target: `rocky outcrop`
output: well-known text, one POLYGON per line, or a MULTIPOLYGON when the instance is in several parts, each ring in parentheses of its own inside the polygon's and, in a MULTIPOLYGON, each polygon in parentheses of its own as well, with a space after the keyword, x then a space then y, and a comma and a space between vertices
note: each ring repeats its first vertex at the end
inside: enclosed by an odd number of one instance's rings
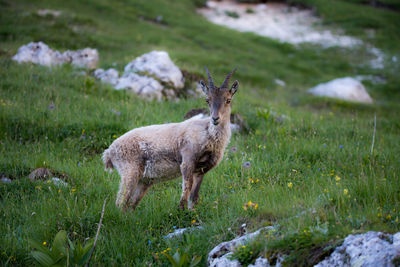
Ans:
POLYGON ((123 75, 120 78, 118 71, 112 68, 107 70, 102 69, 98 69, 94 72, 94 76, 101 81, 109 84, 118 90, 127 89, 148 100, 156 100, 160 101, 164 98, 170 100, 177 100, 178 91, 184 87, 184 78, 182 73, 178 67, 173 63, 166 52, 162 51, 153 51, 137 58, 128 64, 125 68, 123 75))
POLYGON ((184 87, 184 80, 183 75, 181 71, 172 61, 169 56, 167 52, 163 51, 153 51, 137 58, 128 64, 124 69, 125 73, 133 72, 138 73, 143 73, 152 76, 157 79, 173 88, 180 89, 184 87))
POLYGON ((358 102, 365 103, 372 103, 373 101, 363 85, 363 84, 356 79, 350 77, 341 78, 335 79, 329 82, 320 84, 308 90, 308 92, 314 95, 319 96, 331 97, 348 101, 358 102))
POLYGON ((400 262, 400 232, 393 235, 380 232, 373 232, 371 231, 366 233, 357 235, 348 235, 341 246, 337 247, 333 253, 326 259, 314 266, 319 267, 346 267, 355 266, 366 267, 385 266, 390 267, 399 266, 400 262))
POLYGON ((98 62, 98 53, 96 49, 86 48, 81 50, 73 51, 68 50, 62 53, 58 51, 52 49, 42 42, 32 42, 28 44, 21 46, 18 50, 17 54, 12 57, 12 60, 16 61, 19 63, 33 62, 32 63, 50 67, 51 66, 60 65, 65 63, 69 63, 75 66, 83 68, 87 68, 91 69, 95 68, 98 62))

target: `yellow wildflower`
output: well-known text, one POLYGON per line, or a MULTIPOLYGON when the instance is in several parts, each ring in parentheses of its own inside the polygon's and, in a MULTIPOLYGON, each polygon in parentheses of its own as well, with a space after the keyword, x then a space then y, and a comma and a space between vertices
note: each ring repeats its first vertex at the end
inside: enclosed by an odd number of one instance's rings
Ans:
POLYGON ((191 221, 192 224, 196 223, 196 220, 195 219, 191 221))
POLYGON ((390 214, 386 216, 386 219, 390 220, 392 218, 390 214))
POLYGON ((43 245, 46 246, 47 244, 46 240, 45 242, 44 240, 43 245))
POLYGON ((338 183, 341 179, 337 174, 335 177, 335 179, 338 183))
POLYGON ((77 190, 74 188, 72 188, 71 191, 74 192, 77 190))
POLYGON ((343 191, 344 195, 347 195, 348 193, 348 189, 344 189, 343 191))
POLYGON ((293 183, 291 182, 290 182, 286 185, 290 188, 294 187, 293 186, 293 183))

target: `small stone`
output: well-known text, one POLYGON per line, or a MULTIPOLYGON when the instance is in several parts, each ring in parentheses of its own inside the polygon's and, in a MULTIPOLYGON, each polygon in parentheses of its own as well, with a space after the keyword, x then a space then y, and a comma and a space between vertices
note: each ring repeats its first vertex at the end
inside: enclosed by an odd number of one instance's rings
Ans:
POLYGON ((58 10, 45 9, 41 9, 37 11, 37 14, 42 17, 44 17, 48 15, 50 15, 56 17, 60 16, 62 12, 58 10))
POLYGON ((308 92, 314 95, 318 96, 322 96, 335 98, 350 101, 366 103, 372 103, 373 101, 363 85, 356 79, 350 77, 341 78, 335 79, 329 82, 320 84, 308 90, 308 92))
POLYGON ((277 79, 274 80, 275 84, 276 84, 280 86, 285 87, 286 85, 286 84, 283 80, 277 79))
POLYGON ((2 177, 0 180, 1 182, 9 184, 13 181, 12 180, 6 177, 2 177))
POLYGON ((67 187, 68 185, 68 184, 59 178, 57 177, 53 177, 51 180, 56 186, 61 187, 67 187))
POLYGON ((177 229, 173 232, 168 234, 169 235, 164 236, 165 239, 168 239, 177 237, 183 235, 183 233, 187 232, 191 232, 195 230, 203 230, 205 229, 201 226, 197 226, 195 227, 189 227, 185 228, 177 229))

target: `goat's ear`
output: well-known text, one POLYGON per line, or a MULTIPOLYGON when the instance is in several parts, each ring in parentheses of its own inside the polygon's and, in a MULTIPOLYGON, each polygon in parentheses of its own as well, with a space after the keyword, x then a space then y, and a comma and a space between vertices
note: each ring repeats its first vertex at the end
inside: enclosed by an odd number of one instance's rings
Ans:
POLYGON ((200 85, 203 91, 206 95, 208 95, 209 89, 205 82, 202 80, 200 80, 200 85))
POLYGON ((237 91, 239 86, 239 82, 236 80, 232 85, 230 91, 231 95, 233 96, 237 91))

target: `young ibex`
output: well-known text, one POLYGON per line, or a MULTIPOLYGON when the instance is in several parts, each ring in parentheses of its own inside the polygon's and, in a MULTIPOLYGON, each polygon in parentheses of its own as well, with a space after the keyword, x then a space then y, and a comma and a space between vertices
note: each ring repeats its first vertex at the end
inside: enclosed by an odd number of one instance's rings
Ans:
POLYGON ((188 209, 192 209, 195 203, 197 205, 199 191, 204 175, 221 161, 231 135, 230 124, 231 101, 239 86, 238 80, 234 82, 232 86, 228 89, 228 83, 235 69, 228 74, 221 87, 215 86, 207 67, 206 69, 209 83, 208 87, 203 80, 199 82, 206 96, 210 111, 210 117, 202 119, 189 119, 183 122, 149 126, 133 129, 115 140, 103 154, 103 159, 106 169, 116 168, 121 177, 120 188, 117 196, 116 205, 120 207, 125 211, 129 208, 134 209, 153 184, 176 178, 182 175, 183 180, 180 207, 184 209, 187 202, 188 209))

